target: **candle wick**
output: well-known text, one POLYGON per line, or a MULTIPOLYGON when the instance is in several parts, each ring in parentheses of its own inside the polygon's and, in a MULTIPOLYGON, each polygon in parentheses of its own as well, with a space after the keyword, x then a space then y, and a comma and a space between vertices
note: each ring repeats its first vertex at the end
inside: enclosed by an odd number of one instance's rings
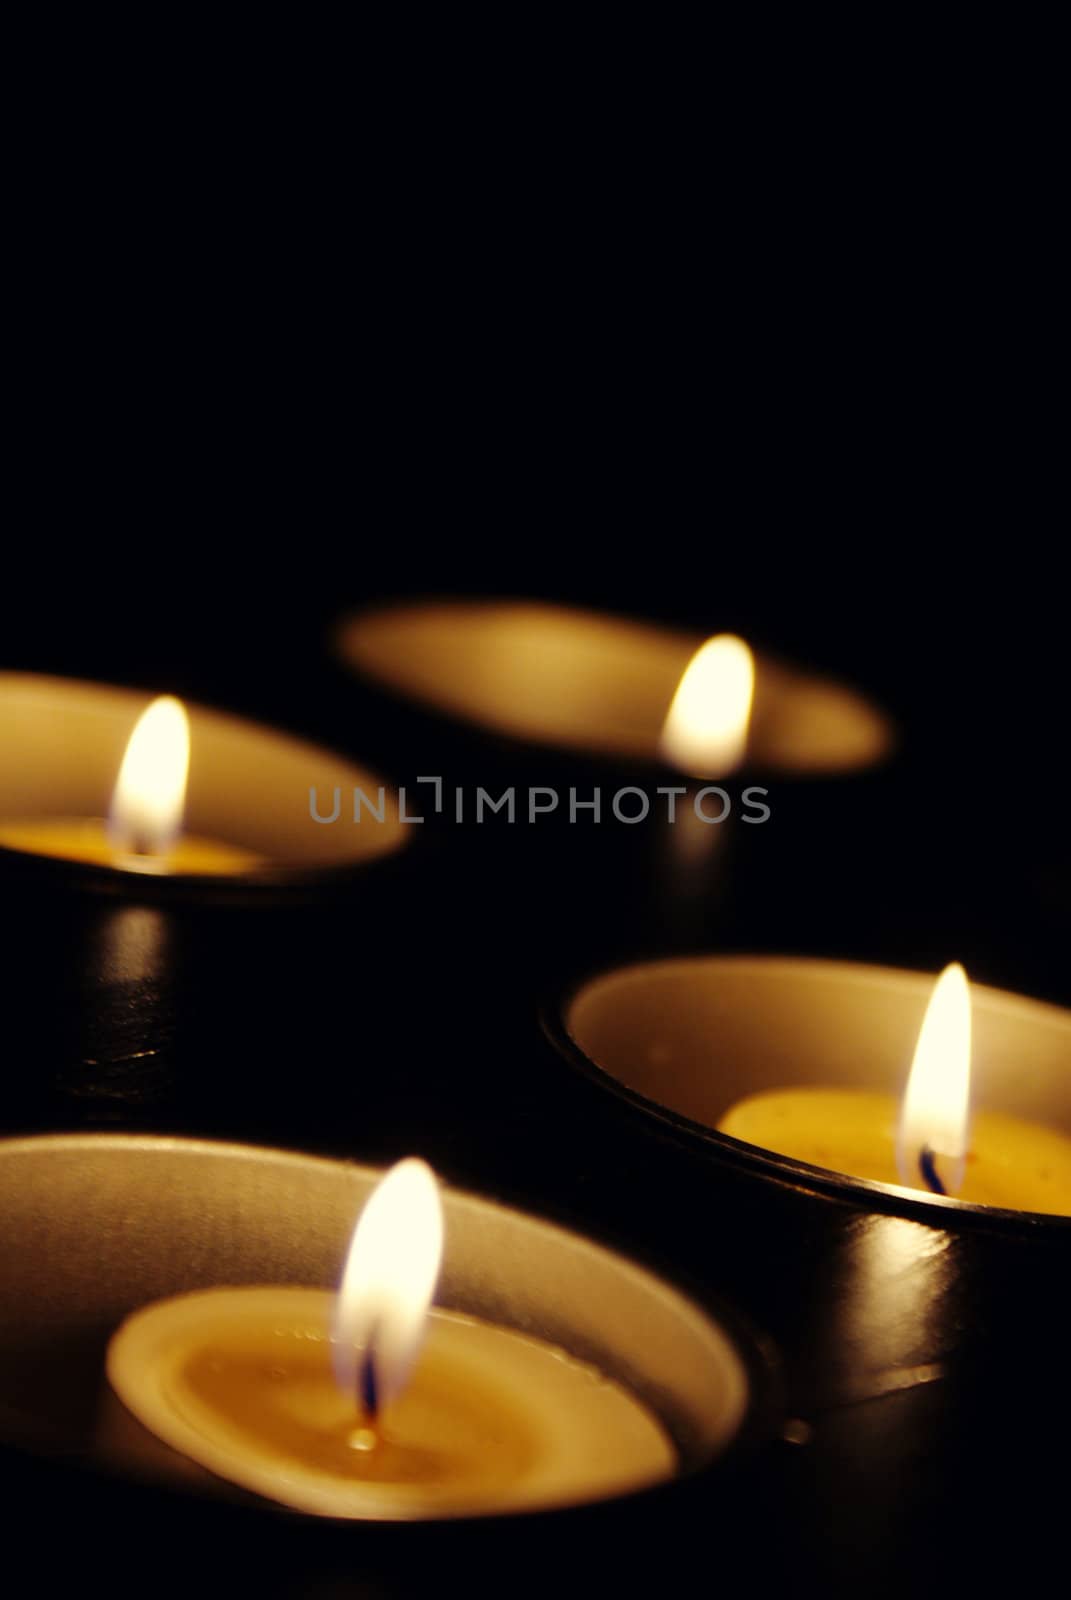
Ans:
POLYGON ((379 1407, 379 1387, 375 1362, 374 1350, 371 1340, 362 1359, 358 1375, 358 1384, 359 1402, 366 1418, 373 1423, 377 1419, 379 1407))
POLYGON ((939 1195, 946 1195, 947 1191, 937 1172, 935 1155, 929 1146, 924 1145, 921 1149, 919 1159, 919 1166, 923 1179, 931 1191, 939 1195))
POLYGON ((148 833, 135 831, 126 831, 118 833, 111 829, 111 841, 113 849, 123 855, 142 858, 159 856, 160 852, 155 848, 153 840, 148 833))
POLYGON ((133 832, 128 853, 141 857, 155 857, 161 853, 151 835, 147 832, 133 832))

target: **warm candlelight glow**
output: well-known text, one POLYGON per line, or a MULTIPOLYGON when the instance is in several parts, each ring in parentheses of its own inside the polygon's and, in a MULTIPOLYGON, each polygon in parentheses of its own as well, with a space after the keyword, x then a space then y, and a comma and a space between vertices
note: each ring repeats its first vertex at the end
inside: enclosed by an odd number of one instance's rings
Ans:
POLYGON ((755 677, 753 655, 744 641, 734 635, 722 634, 709 639, 693 657, 679 683, 668 712, 662 734, 662 752, 673 764, 697 777, 716 777, 726 775, 741 763, 746 748, 755 677))
POLYGON ((443 1241, 442 1206, 437 1182, 431 1168, 419 1158, 408 1158, 393 1167, 368 1199, 355 1228, 335 1308, 332 1336, 334 1370, 340 1387, 371 1421, 403 1390, 421 1347, 441 1265, 443 1241))
POLYGON ((189 729, 185 709, 178 699, 164 695, 153 701, 137 722, 126 749, 113 796, 108 832, 115 850, 131 854, 157 856, 164 855, 181 831, 189 762, 189 729))
POLYGON ((903 1182, 919 1188, 923 1183, 939 1192, 957 1194, 963 1183, 968 1143, 971 1055, 971 1005, 967 976, 962 966, 955 962, 944 970, 937 982, 924 1017, 903 1102, 897 1142, 897 1165, 903 1182))
MULTIPOLYGON (((285 1284, 201 1288, 138 1307, 109 1341, 106 1373, 123 1405, 160 1441, 231 1483, 314 1515, 387 1520, 476 1514, 600 1498, 673 1475, 678 1455, 659 1418, 618 1382, 556 1344, 466 1314, 433 1306, 445 1228, 437 1180, 423 1160, 401 1161, 372 1189, 353 1234, 339 1292, 285 1284)), ((479 1283, 508 1281, 513 1264, 481 1257, 479 1283)), ((138 1443, 112 1415, 113 1439, 139 1459, 138 1443)), ((286 1233, 302 1231, 304 1200, 285 1210, 286 1233)))

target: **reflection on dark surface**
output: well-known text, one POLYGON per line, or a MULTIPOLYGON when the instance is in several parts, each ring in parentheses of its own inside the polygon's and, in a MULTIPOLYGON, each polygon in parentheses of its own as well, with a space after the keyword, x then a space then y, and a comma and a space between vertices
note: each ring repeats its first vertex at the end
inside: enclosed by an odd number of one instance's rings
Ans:
POLYGON ((949 1311, 956 1289, 957 1258, 953 1239, 942 1230, 897 1217, 859 1215, 843 1239, 840 1269, 840 1299, 834 1312, 831 1347, 841 1353, 848 1384, 846 1399, 858 1392, 863 1397, 933 1381, 944 1375, 942 1359, 949 1342, 949 1311))
POLYGON ((55 1077, 56 1092, 87 1103, 87 1120, 104 1124, 161 1105, 171 1092, 171 1054, 174 1041, 178 950, 168 917, 155 907, 119 904, 106 907, 86 919, 80 994, 78 1058, 63 1065, 55 1077))

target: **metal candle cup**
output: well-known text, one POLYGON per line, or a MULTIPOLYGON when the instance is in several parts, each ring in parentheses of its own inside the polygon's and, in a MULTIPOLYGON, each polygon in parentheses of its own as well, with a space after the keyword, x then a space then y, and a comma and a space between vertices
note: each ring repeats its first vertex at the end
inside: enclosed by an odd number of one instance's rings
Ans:
POLYGON ((117 854, 115 861, 80 832, 94 828, 103 841, 105 817, 132 728, 151 697, 122 688, 28 674, 0 674, 0 859, 27 870, 70 876, 139 895, 224 893, 239 895, 271 888, 312 886, 395 852, 407 839, 394 796, 384 791, 383 822, 364 814, 361 826, 335 827, 316 824, 311 814, 310 793, 316 790, 319 807, 330 811, 335 790, 347 805, 357 789, 375 802, 382 780, 335 754, 247 720, 197 706, 189 707, 191 758, 183 831, 218 845, 220 859, 235 858, 215 871, 212 848, 191 870, 168 872, 166 858, 137 860, 117 854), (47 830, 62 830, 60 845, 50 852, 47 830), (34 827, 44 836, 35 847, 34 827))
MULTIPOLYGON (((604 1084, 720 1158, 775 1178, 846 1192, 878 1208, 939 1208, 945 1214, 1020 1221, 1060 1229, 1069 1224, 1063 1213, 971 1203, 902 1186, 834 1170, 729 1136, 718 1128, 739 1103, 771 1091, 802 1089, 900 1098, 933 982, 933 976, 840 962, 770 957, 710 956, 642 963, 597 976, 573 992, 552 1032, 569 1057, 604 1084)), ((972 1099, 977 1114, 995 1113, 1071 1137, 1071 1012, 981 985, 972 985, 973 1039, 972 1099)), ((890 1171, 896 1170, 893 1146, 889 1143, 890 1171)))
MULTIPOLYGON (((507 737, 635 763, 660 763, 664 722, 687 665, 704 641, 701 636, 615 617, 528 601, 399 603, 347 619, 337 630, 337 648, 344 661, 397 693, 507 737)), ((852 689, 764 658, 757 660, 753 712, 744 767, 800 775, 856 771, 883 759, 892 745, 891 729, 883 715, 852 689)))
MULTIPOLYGON (((245 1283, 334 1286, 356 1214, 380 1175, 366 1168, 250 1147, 147 1138, 57 1137, 0 1144, 0 1185, 7 1221, 0 1261, 0 1420, 9 1442, 81 1455, 90 1464, 164 1476, 167 1482, 232 1499, 236 1491, 179 1459, 129 1421, 117 1445, 114 1410, 102 1436, 99 1415, 105 1344, 125 1317, 141 1306, 185 1291, 245 1283)), ((447 1308, 553 1343, 614 1379, 650 1410, 675 1444, 683 1474, 700 1470, 730 1449, 753 1424, 759 1395, 742 1348, 706 1312, 648 1271, 576 1235, 475 1197, 446 1192, 448 1251, 438 1301, 447 1308)))

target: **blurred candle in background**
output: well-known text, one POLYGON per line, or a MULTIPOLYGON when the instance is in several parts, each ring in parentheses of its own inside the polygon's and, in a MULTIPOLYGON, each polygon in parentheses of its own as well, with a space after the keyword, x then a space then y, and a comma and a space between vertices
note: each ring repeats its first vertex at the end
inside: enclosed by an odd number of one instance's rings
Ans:
POLYGON ((704 645, 701 637, 649 624, 529 601, 398 603, 347 618, 337 629, 336 646, 344 662, 393 692, 501 735, 593 755, 656 765, 665 759, 664 737, 675 740, 672 763, 698 777, 692 756, 721 770, 741 765, 731 732, 716 746, 718 722, 736 723, 744 696, 750 710, 745 763, 751 769, 800 775, 857 771, 880 761, 892 749, 892 728, 885 716, 853 689, 750 652, 742 641, 725 634, 704 645), (691 725, 697 710, 707 718, 706 753, 691 735, 673 734, 677 711, 691 725), (710 685, 726 696, 726 708, 710 717, 710 685))
POLYGON ((329 753, 273 730, 215 712, 187 708, 167 695, 148 704, 128 690, 28 675, 0 673, 0 852, 141 876, 283 882, 344 870, 398 850, 407 838, 394 797, 376 776, 329 753), (314 821, 312 797, 346 795, 349 808, 330 826, 314 821), (352 796, 358 789, 374 799, 382 794, 382 821, 371 811, 357 827, 352 820, 352 796))

